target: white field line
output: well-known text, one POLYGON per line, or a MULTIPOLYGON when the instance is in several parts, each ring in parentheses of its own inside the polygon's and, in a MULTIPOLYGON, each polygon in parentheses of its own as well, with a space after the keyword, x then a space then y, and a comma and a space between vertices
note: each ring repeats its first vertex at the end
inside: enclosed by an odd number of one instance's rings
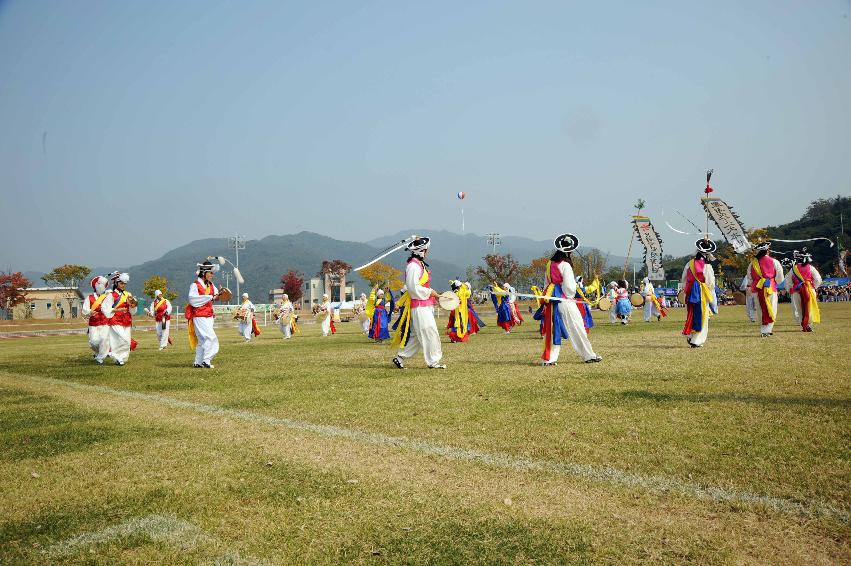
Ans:
POLYGON ((204 544, 213 541, 200 528, 188 522, 179 519, 173 515, 151 515, 134 518, 119 524, 110 526, 98 531, 84 533, 55 544, 44 551, 51 556, 58 557, 71 555, 82 548, 98 544, 106 543, 132 536, 143 536, 153 542, 164 542, 185 550, 191 549, 200 544, 204 544))
POLYGON ((642 489, 654 493, 671 493, 702 500, 736 505, 745 504, 763 507, 780 513, 828 518, 849 523, 849 512, 829 503, 816 500, 801 501, 700 484, 663 476, 638 474, 611 467, 546 460, 536 460, 504 454, 440 445, 421 440, 361 431, 328 425, 322 425, 181 400, 163 396, 53 379, 26 376, 27 378, 69 388, 150 402, 165 406, 243 421, 308 432, 331 438, 341 438, 361 443, 409 450, 423 454, 459 461, 475 462, 489 466, 520 471, 540 471, 625 487, 642 489))

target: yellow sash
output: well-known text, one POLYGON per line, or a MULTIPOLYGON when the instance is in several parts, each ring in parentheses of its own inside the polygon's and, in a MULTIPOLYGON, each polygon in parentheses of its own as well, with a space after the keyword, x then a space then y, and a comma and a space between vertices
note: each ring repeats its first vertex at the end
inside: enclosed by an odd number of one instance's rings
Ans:
POLYGON ((154 310, 154 314, 164 303, 165 305, 166 299, 162 298, 159 302, 155 303, 154 310))
POLYGON ((90 310, 93 312, 101 306, 107 295, 106 293, 103 294, 97 297, 96 301, 91 305, 90 310))
POLYGON ((463 284, 456 293, 461 301, 455 311, 455 332, 459 338, 463 338, 468 333, 468 321, 469 317, 468 300, 471 294, 469 290, 463 284))
POLYGON ((373 287, 369 296, 368 302, 365 306, 365 311, 369 320, 373 320, 372 319, 374 315, 376 295, 376 289, 377 288, 373 287))
POLYGON ((816 296, 815 289, 810 281, 805 279, 801 273, 797 263, 793 267, 793 271, 796 277, 802 282, 802 286, 808 287, 808 307, 810 318, 810 322, 815 323, 820 323, 820 310, 816 296))
MULTIPOLYGON (((409 291, 405 291, 396 303, 400 310, 404 309, 397 324, 397 328, 393 335, 392 344, 398 346, 406 344, 410 333, 411 319, 411 300, 409 291)), ((429 279, 429 275, 427 270, 423 265, 423 272, 419 280, 419 285, 424 285, 429 279)))
POLYGON ((689 263, 690 271, 695 281, 695 283, 700 285, 701 295, 701 311, 707 316, 707 320, 712 317, 712 310, 710 306, 712 302, 712 296, 711 292, 706 284, 698 279, 695 263, 696 260, 692 259, 689 263))
POLYGON ((128 294, 125 290, 120 294, 118 302, 113 306, 113 310, 114 310, 122 306, 127 302, 128 294))
POLYGON ((758 279, 757 282, 757 287, 763 294, 769 318, 774 323, 776 319, 773 307, 771 302, 770 297, 774 292, 770 284, 766 287, 763 285, 768 281, 764 276, 761 270, 761 267, 757 258, 752 259, 752 267, 758 279))

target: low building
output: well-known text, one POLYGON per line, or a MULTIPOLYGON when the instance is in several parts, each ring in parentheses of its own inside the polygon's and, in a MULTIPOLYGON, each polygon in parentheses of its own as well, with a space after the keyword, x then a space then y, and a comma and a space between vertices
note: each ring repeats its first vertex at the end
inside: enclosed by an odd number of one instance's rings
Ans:
POLYGON ((27 301, 13 308, 12 319, 23 319, 27 318, 44 319, 76 318, 81 316, 83 296, 77 287, 39 287, 24 289, 27 301))
MULTIPOLYGON (((323 279, 315 277, 304 282, 303 294, 300 303, 303 310, 308 311, 315 305, 320 305, 322 296, 326 291, 323 279)), ((348 297, 354 298, 355 294, 355 290, 354 283, 345 287, 345 298, 348 297)), ((339 296, 335 297, 333 292, 328 291, 334 303, 339 301, 339 296)), ((332 284, 331 287, 336 289, 339 294, 339 286, 332 284)))

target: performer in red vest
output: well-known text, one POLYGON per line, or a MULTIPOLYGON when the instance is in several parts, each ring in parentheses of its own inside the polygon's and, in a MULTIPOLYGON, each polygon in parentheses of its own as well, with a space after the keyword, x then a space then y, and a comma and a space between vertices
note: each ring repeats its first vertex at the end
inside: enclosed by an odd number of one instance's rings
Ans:
POLYGON ((214 320, 213 301, 218 298, 219 291, 213 283, 214 274, 219 270, 219 266, 208 261, 198 264, 198 279, 190 285, 188 296, 189 302, 186 309, 186 317, 188 322, 190 346, 195 348, 194 367, 213 369, 212 359, 219 350, 219 342, 214 329, 214 320))
POLYGON ((756 255, 750 264, 749 271, 752 291, 756 294, 761 312, 761 337, 773 336, 773 327, 776 320, 778 303, 777 286, 784 280, 783 269, 779 261, 770 256, 770 241, 758 243, 755 247, 756 255))
POLYGON ((82 310, 83 317, 88 318, 88 338, 89 344, 94 354, 94 359, 97 364, 102 365, 109 352, 109 328, 108 321, 102 311, 102 305, 106 297, 106 288, 108 281, 105 277, 97 276, 90 281, 94 292, 88 295, 83 303, 82 310))
POLYGON ((110 351, 110 356, 114 358, 116 365, 123 366, 127 361, 131 351, 135 349, 135 341, 131 338, 132 326, 132 318, 131 309, 135 309, 135 300, 126 288, 130 276, 126 273, 121 273, 114 276, 113 290, 104 298, 101 309, 104 315, 108 320, 110 351))
POLYGON ((170 322, 172 310, 172 304, 163 295, 162 291, 158 289, 155 292, 154 298, 147 313, 155 319, 156 323, 156 330, 159 342, 159 350, 165 349, 171 342, 170 335, 170 322))
POLYGON ((812 264, 812 257, 805 248, 802 252, 795 251, 793 256, 795 261, 784 281, 784 287, 790 294, 796 320, 802 327, 803 332, 813 332, 812 324, 821 322, 820 317, 820 311, 816 295, 816 291, 823 281, 819 272, 812 264))

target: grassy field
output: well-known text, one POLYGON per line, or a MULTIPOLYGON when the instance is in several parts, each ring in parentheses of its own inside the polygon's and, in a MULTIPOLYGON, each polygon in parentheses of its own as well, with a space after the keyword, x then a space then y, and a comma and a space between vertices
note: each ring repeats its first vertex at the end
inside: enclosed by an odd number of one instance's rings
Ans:
POLYGON ((443 344, 447 371, 427 370, 419 357, 403 372, 392 367, 390 346, 370 343, 349 323, 334 337, 323 340, 316 325, 303 325, 303 334, 285 343, 271 326, 253 343, 243 345, 232 328, 218 331, 223 345, 212 370, 194 369, 183 331, 172 349, 157 353, 153 332, 135 333, 140 344, 126 367, 94 366, 83 336, 0 340, 0 563, 409 563, 851 563, 851 373, 846 356, 851 332, 851 304, 826 304, 815 334, 801 333, 783 304, 774 337, 762 340, 740 307, 725 307, 713 321, 707 346, 693 351, 681 335, 682 309, 663 322, 612 326, 600 313, 590 339, 604 363, 583 365, 567 345, 557 368, 538 366, 541 343, 532 324, 504 336, 488 317, 489 326, 466 345, 443 344))

